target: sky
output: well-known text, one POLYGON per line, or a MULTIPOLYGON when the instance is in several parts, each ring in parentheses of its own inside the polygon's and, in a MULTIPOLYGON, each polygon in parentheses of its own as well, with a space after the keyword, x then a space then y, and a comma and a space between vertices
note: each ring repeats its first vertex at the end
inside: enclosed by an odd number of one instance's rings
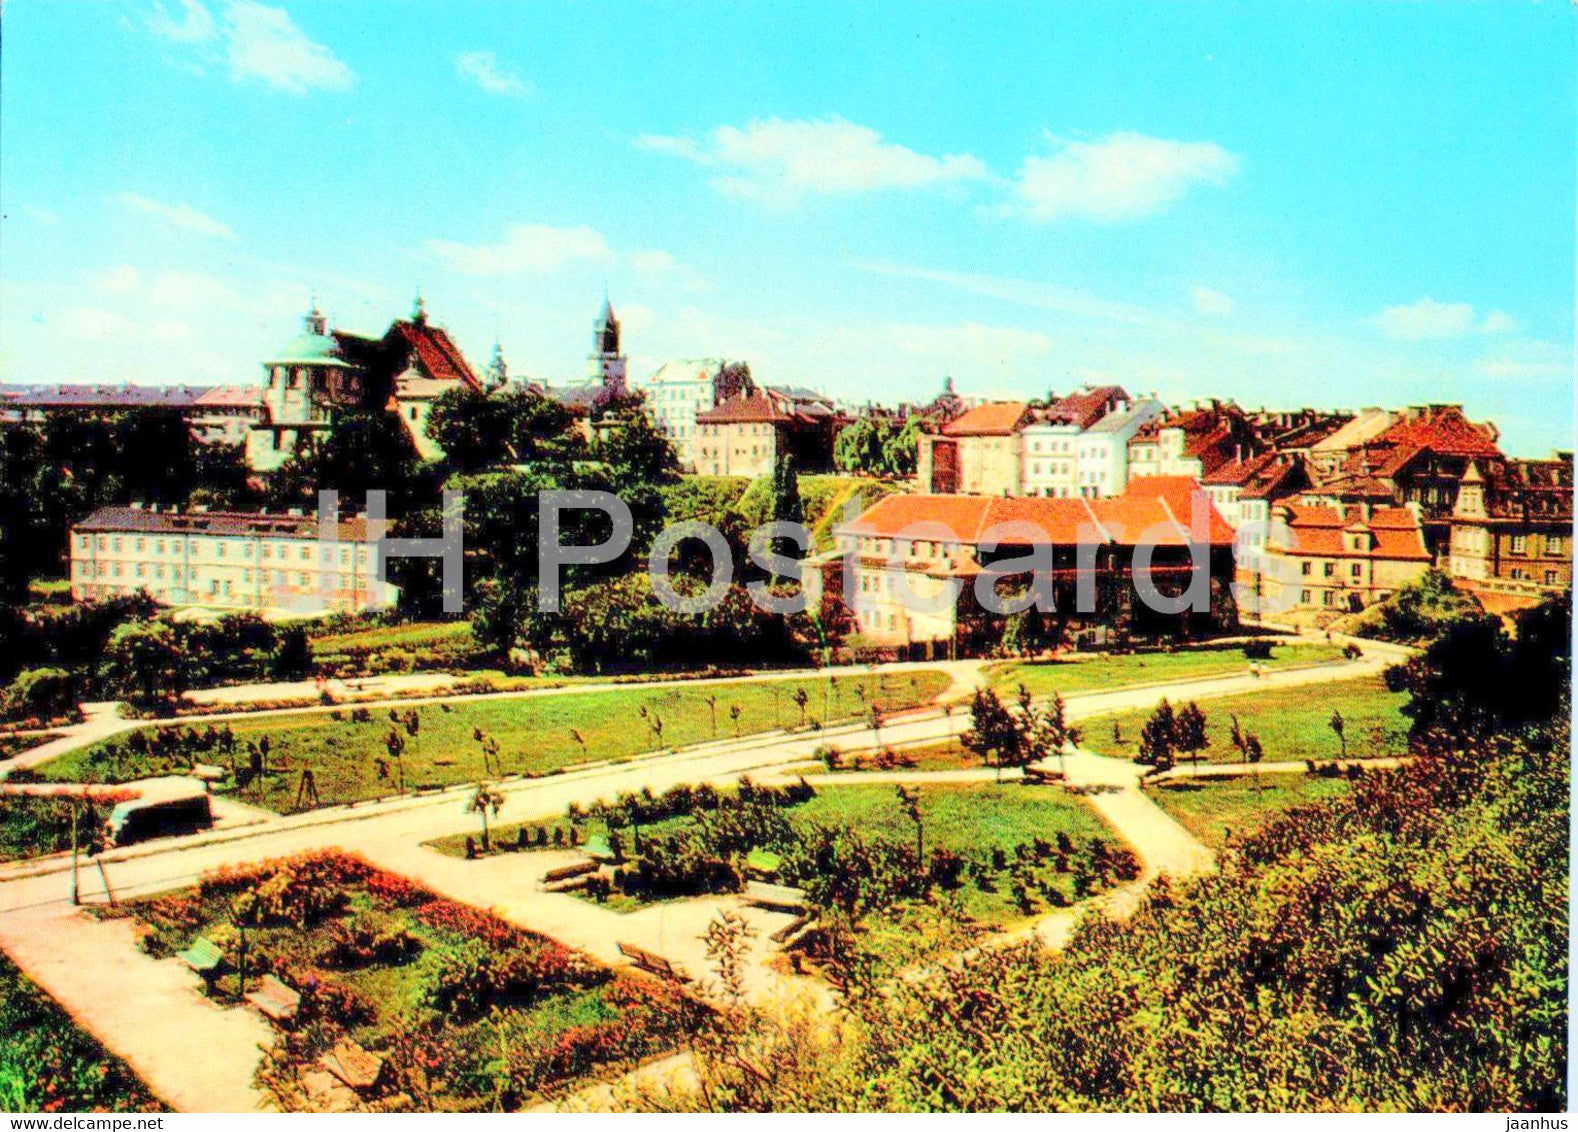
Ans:
POLYGON ((410 311, 417 291, 479 369, 500 342, 514 375, 561 381, 585 374, 593 321, 606 292, 620 316, 636 380, 672 358, 743 358, 761 381, 812 386, 850 403, 929 398, 950 374, 965 395, 1024 398, 1107 380, 1172 401, 1228 396, 1251 408, 1456 402, 1499 425, 1507 452, 1534 456, 1573 446, 1577 17, 1573 4, 1113 3, 440 3, 286 0, 6 0, 0 76, 0 381, 250 383, 316 298, 337 328, 376 334, 410 311))

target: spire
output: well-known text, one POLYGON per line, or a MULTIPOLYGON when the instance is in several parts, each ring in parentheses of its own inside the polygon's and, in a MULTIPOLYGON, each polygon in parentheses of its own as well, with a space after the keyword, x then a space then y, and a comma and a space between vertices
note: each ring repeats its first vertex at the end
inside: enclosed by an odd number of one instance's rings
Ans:
POLYGON ((416 291, 412 316, 412 320, 419 325, 425 325, 427 321, 427 314, 423 297, 419 288, 416 291))
POLYGON ((502 345, 496 341, 494 347, 492 357, 485 371, 485 387, 491 390, 501 388, 506 385, 509 379, 509 373, 507 363, 502 351, 502 345))
POLYGON ((327 321, 320 308, 317 299, 313 296, 310 309, 303 319, 305 329, 307 333, 323 337, 327 332, 327 321))

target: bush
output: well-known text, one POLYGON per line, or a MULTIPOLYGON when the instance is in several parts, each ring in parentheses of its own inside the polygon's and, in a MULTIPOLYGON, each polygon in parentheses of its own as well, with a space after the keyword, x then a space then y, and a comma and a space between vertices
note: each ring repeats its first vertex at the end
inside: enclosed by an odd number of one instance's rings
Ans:
POLYGON ((79 680, 64 669, 56 667, 42 667, 24 670, 15 679, 7 690, 3 700, 5 713, 8 718, 50 720, 67 716, 75 710, 80 688, 79 680))

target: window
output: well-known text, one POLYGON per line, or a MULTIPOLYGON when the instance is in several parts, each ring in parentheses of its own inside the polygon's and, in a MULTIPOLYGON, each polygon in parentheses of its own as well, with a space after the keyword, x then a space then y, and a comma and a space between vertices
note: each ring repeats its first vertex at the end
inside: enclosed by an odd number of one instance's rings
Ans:
POLYGON ((1561 536, 1557 535, 1547 535, 1545 539, 1545 550, 1547 555, 1555 556, 1563 554, 1563 540, 1561 536))
POLYGON ((1329 577, 1333 577, 1335 573, 1335 563, 1327 562, 1324 565, 1324 576, 1329 577))
POLYGON ((1310 576, 1313 572, 1313 563, 1306 561, 1301 564, 1302 568, 1302 574, 1305 576, 1310 576))
POLYGON ((1544 576, 1545 585, 1556 585, 1558 577, 1557 571, 1553 570, 1546 570, 1544 576))
POLYGON ((1353 563, 1351 566, 1351 577, 1355 580, 1359 580, 1362 576, 1362 563, 1353 563))
POLYGON ((1514 554, 1522 554, 1526 553, 1526 546, 1527 540, 1525 535, 1521 534, 1511 535, 1510 544, 1510 552, 1514 554))

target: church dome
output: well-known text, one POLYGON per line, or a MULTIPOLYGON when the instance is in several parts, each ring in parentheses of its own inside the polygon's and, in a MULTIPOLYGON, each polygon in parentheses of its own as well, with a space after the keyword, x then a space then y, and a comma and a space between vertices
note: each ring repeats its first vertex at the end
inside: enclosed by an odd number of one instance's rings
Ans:
POLYGON ((315 304, 311 311, 304 318, 304 331, 285 344, 275 356, 267 360, 266 365, 306 365, 343 367, 349 365, 340 354, 338 341, 327 333, 327 321, 315 304))

